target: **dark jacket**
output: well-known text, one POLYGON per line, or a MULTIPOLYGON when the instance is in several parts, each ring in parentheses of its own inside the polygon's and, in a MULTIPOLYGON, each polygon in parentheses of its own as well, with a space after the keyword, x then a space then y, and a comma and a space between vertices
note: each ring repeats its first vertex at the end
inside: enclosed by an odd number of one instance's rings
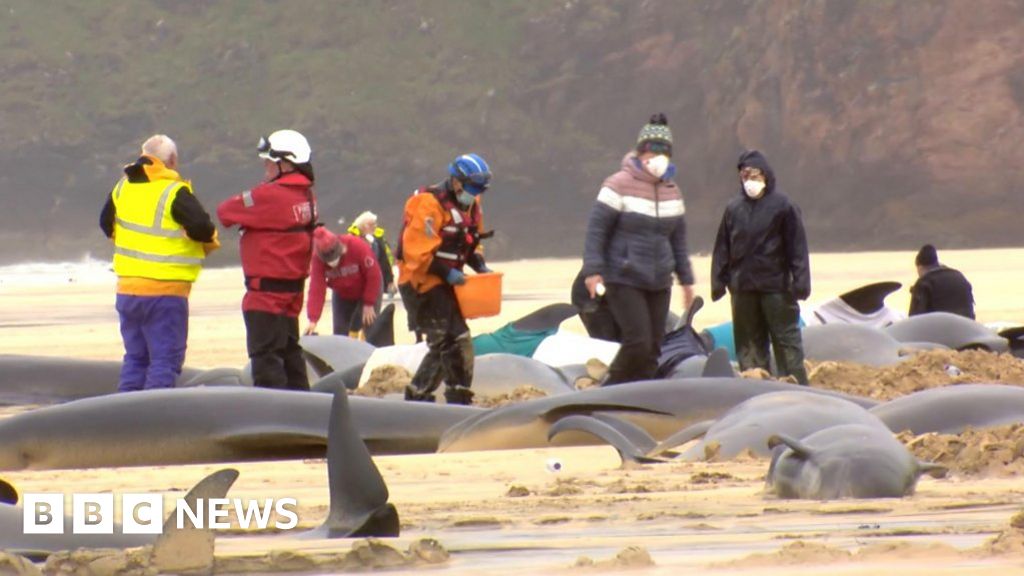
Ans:
POLYGON ((943 266, 937 266, 926 272, 911 288, 912 297, 909 312, 910 316, 934 312, 946 312, 960 315, 971 319, 975 319, 974 302, 972 287, 968 280, 957 270, 943 266))
POLYGON ((375 237, 370 245, 372 251, 377 261, 382 274, 382 289, 385 289, 394 282, 394 277, 390 257, 390 250, 386 245, 386 240, 382 237, 375 237))
POLYGON ((621 171, 606 179, 590 214, 585 243, 583 273, 586 277, 599 273, 607 283, 622 284, 646 290, 661 290, 671 287, 671 277, 674 271, 681 284, 693 284, 694 280, 687 252, 683 198, 675 182, 659 180, 641 167, 635 153, 630 152, 623 160, 621 171))
POLYGON ((789 292, 798 299, 806 299, 811 292, 808 246, 799 208, 777 189, 774 174, 765 157, 759 151, 748 151, 739 158, 738 169, 749 167, 759 168, 766 175, 766 186, 763 195, 756 200, 748 198, 741 185, 740 197, 732 200, 726 208, 718 231, 712 258, 712 299, 717 300, 723 296, 727 288, 732 292, 747 291, 771 293, 789 292))

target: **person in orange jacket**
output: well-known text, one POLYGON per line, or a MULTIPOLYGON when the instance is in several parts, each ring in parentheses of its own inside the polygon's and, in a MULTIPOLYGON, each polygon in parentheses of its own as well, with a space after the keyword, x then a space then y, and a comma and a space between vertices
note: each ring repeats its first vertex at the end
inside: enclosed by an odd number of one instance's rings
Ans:
POLYGON ((434 393, 443 378, 446 384, 445 399, 450 404, 471 404, 474 355, 471 334, 457 302, 453 287, 467 282, 462 268, 467 264, 478 273, 490 272, 479 249, 480 239, 489 235, 482 233, 482 216, 479 197, 488 187, 491 179, 490 169, 484 159, 475 154, 463 154, 449 165, 449 177, 439 184, 418 189, 405 205, 403 229, 399 247, 400 273, 399 284, 409 286, 415 294, 413 305, 418 329, 423 331, 429 350, 405 392, 406 400, 433 402, 434 393))

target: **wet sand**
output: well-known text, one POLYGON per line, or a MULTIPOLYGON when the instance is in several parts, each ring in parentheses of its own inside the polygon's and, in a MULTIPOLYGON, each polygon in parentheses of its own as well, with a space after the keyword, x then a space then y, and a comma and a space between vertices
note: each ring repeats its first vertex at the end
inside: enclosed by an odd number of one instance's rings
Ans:
MULTIPOLYGON (((628 573, 675 574, 688 570, 726 574, 880 574, 1024 574, 1024 538, 1001 546, 1012 553, 998 553, 985 543, 1002 532, 1013 535, 1009 519, 1024 507, 1024 488, 1014 468, 1006 474, 955 474, 945 479, 921 478, 916 495, 902 499, 817 502, 769 500, 761 493, 767 461, 751 459, 725 463, 668 464, 623 471, 611 447, 593 447, 382 457, 376 459, 401 516, 403 535, 392 543, 403 550, 416 538, 434 537, 453 554, 445 564, 409 569, 457 574, 570 573, 628 573), (654 566, 614 564, 611 559, 630 545, 645 548, 654 566), (558 457, 563 471, 550 473, 544 463, 558 457), (573 567, 583 555, 596 565, 573 567), (846 558, 844 550, 863 552, 846 558)), ((122 351, 113 304, 113 277, 106 280, 59 282, 44 287, 0 287, 3 353, 62 355, 84 358, 118 359, 122 351)), ((239 269, 206 270, 194 290, 188 364, 196 366, 240 366, 245 362, 244 331, 238 307, 242 291, 239 269)), ((205 474, 224 465, 4 473, 22 491, 155 491, 175 498, 205 474)), ((236 464, 242 474, 230 495, 257 498, 298 498, 300 527, 316 527, 327 512, 326 469, 322 460, 236 464)), ((1024 280, 1024 250, 941 252, 945 262, 964 271, 975 286, 979 320, 1024 323, 1019 290, 1024 280)), ((578 269, 578 261, 538 260, 493 264, 505 274, 506 300, 501 317, 471 321, 474 332, 491 330, 542 305, 568 299, 568 286, 578 269)), ((813 256, 814 302, 866 283, 885 279, 911 283, 913 252, 813 256)), ((292 550, 305 555, 349 550, 351 541, 296 540, 260 535, 229 533, 218 538, 217 555, 224 558, 259 555, 272 550, 292 550)), ((710 305, 698 316, 698 326, 729 319, 727 299, 710 305)), ((707 296, 707 258, 695 258, 699 292, 707 296)), ((888 300, 892 306, 905 310, 909 297, 903 289, 888 300)), ((405 326, 400 303, 395 326, 405 326)), ((399 341, 411 339, 399 328, 399 341)), ((582 330, 575 319, 566 326, 582 330)))

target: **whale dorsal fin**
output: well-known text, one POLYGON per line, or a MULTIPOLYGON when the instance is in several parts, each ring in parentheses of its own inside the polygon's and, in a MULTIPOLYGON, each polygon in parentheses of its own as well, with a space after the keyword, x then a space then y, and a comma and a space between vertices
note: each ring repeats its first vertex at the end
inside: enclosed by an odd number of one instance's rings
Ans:
POLYGON ((728 351, 723 348, 717 348, 709 354, 705 362, 704 368, 701 376, 707 378, 720 377, 731 378, 736 376, 735 372, 729 359, 728 351))
MULTIPOLYGON (((188 526, 178 529, 176 519, 177 511, 173 510, 165 521, 162 534, 158 537, 153 545, 152 556, 153 565, 162 573, 182 573, 212 569, 214 561, 214 533, 209 527, 199 528, 188 526)), ((212 498, 223 498, 240 474, 237 469, 223 469, 209 475, 200 481, 182 498, 192 510, 197 510, 212 498)))
POLYGON ((334 392, 328 431, 327 465, 330 496, 330 507, 328 517, 321 526, 309 534, 328 538, 367 537, 390 537, 399 535, 399 520, 397 510, 388 501, 390 493, 353 421, 345 387, 340 387, 334 392))

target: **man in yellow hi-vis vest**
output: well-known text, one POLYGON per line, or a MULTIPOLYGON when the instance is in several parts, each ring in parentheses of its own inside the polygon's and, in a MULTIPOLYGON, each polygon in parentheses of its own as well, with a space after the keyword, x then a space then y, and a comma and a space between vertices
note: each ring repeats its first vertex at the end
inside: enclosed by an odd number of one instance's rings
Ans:
POLYGON ((205 255, 219 247, 216 229, 210 217, 191 191, 191 183, 182 179, 177 171, 178 157, 175 142, 165 135, 155 135, 144 141, 140 158, 123 168, 125 175, 115 186, 104 205, 100 218, 100 228, 114 243, 113 267, 118 279, 116 303, 125 350, 119 385, 119 391, 127 391, 173 387, 184 363, 188 328, 188 298, 192 284, 198 277, 205 255))

